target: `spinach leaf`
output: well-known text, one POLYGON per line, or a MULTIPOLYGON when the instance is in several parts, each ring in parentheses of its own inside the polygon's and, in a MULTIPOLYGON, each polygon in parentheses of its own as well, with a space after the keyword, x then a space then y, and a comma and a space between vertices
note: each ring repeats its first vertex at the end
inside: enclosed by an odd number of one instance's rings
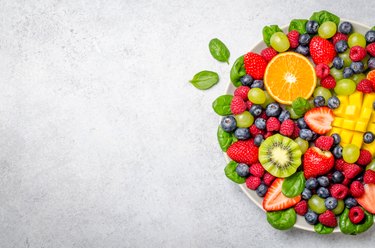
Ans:
POLYGON ((337 25, 339 25, 340 21, 340 18, 337 16, 327 11, 323 10, 322 11, 316 12, 314 12, 310 19, 311 20, 317 21, 319 24, 320 25, 324 22, 328 21, 332 21, 333 22, 337 25))
POLYGON ((245 75, 246 75, 246 73, 244 65, 244 56, 239 56, 241 57, 237 58, 232 67, 230 73, 230 78, 233 85, 237 87, 241 86, 241 82, 238 80, 245 75))
POLYGON ((303 172, 297 172, 292 175, 286 178, 285 179, 282 185, 282 193, 286 196, 290 198, 292 198, 301 194, 304 189, 306 179, 305 181, 305 178, 303 172))
POLYGON ((309 21, 305 19, 294 19, 290 22, 289 29, 289 33, 291 30, 295 30, 297 31, 301 34, 307 33, 306 32, 306 23, 309 21))
POLYGON ((275 228, 281 230, 286 230, 292 228, 296 222, 296 213, 294 209, 295 208, 290 208, 286 210, 277 211, 273 212, 267 212, 267 220, 270 225, 275 228))
POLYGON ((311 106, 310 106, 309 102, 305 99, 301 97, 299 97, 292 102, 292 107, 296 115, 301 116, 310 109, 311 106))
POLYGON ((344 212, 340 215, 339 222, 339 226, 342 233, 346 234, 355 235, 366 231, 372 226, 374 221, 373 219, 373 215, 370 213, 364 210, 365 214, 365 216, 364 220, 360 222, 362 224, 354 224, 350 221, 349 216, 349 209, 345 208, 344 212))
POLYGON ((223 95, 216 98, 212 105, 214 111, 219 115, 224 116, 232 114, 230 107, 231 102, 233 97, 232 95, 223 95))
POLYGON ((262 31, 263 37, 263 41, 268 45, 266 46, 270 46, 270 40, 272 35, 277 32, 283 32, 279 27, 278 25, 272 25, 268 26, 265 26, 262 31))
POLYGON ((211 88, 213 86, 218 83, 219 79, 219 77, 217 73, 216 72, 208 71, 202 71, 194 75, 193 79, 189 81, 194 85, 192 86, 194 86, 199 89, 204 90, 211 88))
POLYGON ((224 43, 218 39, 216 37, 209 42, 209 49, 212 56, 217 60, 221 62, 227 62, 229 65, 229 61, 230 53, 228 49, 224 43))
POLYGON ((314 228, 315 232, 317 232, 319 234, 329 234, 333 232, 334 228, 333 227, 329 227, 322 225, 324 224, 319 223, 315 225, 314 228))
POLYGON ((222 151, 226 152, 226 151, 230 145, 236 141, 237 141, 236 137, 231 133, 229 133, 223 130, 219 124, 219 126, 217 132, 217 138, 220 146, 222 150, 222 151))
POLYGON ((236 183, 240 184, 245 183, 246 179, 242 177, 239 176, 236 171, 237 163, 233 161, 230 161, 226 167, 225 167, 224 171, 226 176, 231 180, 236 183))

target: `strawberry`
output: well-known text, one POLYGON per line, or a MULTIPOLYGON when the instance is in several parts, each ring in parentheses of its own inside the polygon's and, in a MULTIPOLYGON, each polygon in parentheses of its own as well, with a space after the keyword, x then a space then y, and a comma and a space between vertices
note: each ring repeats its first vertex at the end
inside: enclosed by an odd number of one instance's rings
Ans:
POLYGON ((324 134, 332 129, 332 128, 331 124, 334 118, 334 114, 333 114, 332 110, 327 107, 318 107, 312 109, 305 113, 304 119, 308 126, 315 132, 319 134, 324 134))
POLYGON ((310 53, 314 63, 316 64, 323 63, 329 65, 333 60, 336 55, 336 52, 333 44, 329 42, 329 41, 318 36, 316 36, 311 39, 310 44, 310 53))
POLYGON ((357 175, 361 173, 363 169, 359 166, 355 164, 345 163, 343 171, 345 178, 352 179, 356 177, 357 175))
POLYGON ((319 63, 321 64, 317 64, 315 68, 315 71, 318 78, 322 79, 328 76, 330 72, 330 68, 327 64, 323 63, 319 63))
POLYGON ((375 56, 375 43, 370 43, 372 44, 367 45, 366 49, 368 53, 372 56, 375 56))
POLYGON ((363 184, 359 181, 353 181, 350 186, 349 188, 350 192, 353 197, 359 197, 363 195, 364 193, 364 188, 363 184))
POLYGON ((332 211, 328 210, 325 211, 325 212, 319 215, 319 222, 325 226, 330 227, 336 227, 337 225, 337 220, 335 215, 332 211))
POLYGON ((227 150, 227 155, 233 160, 239 163, 244 163, 250 165, 258 162, 258 149, 259 148, 254 145, 253 140, 249 140, 243 141, 239 140, 241 141, 234 142, 227 150))
POLYGON ((349 217, 350 221, 354 224, 358 224, 363 220, 365 216, 364 212, 362 208, 358 206, 353 206, 349 211, 349 217))
POLYGON ((243 99, 239 96, 234 96, 232 99, 230 106, 230 108, 233 114, 235 114, 235 115, 243 113, 247 108, 247 106, 243 99))
POLYGON ((308 209, 307 201, 305 200, 303 200, 299 202, 294 206, 294 208, 297 214, 303 216, 307 213, 308 209))
POLYGON ((373 214, 375 214, 375 184, 365 184, 364 186, 364 190, 365 192, 361 197, 355 198, 357 201, 364 209, 373 214))
POLYGON ((268 62, 279 53, 274 49, 271 47, 270 47, 263 49, 261 52, 261 57, 262 55, 264 59, 268 62))
POLYGON ((238 96, 240 97, 245 101, 249 100, 248 99, 248 93, 250 90, 250 88, 246 86, 239 86, 234 92, 234 96, 238 96))
POLYGON ((261 181, 259 177, 251 176, 246 179, 246 185, 249 189, 254 190, 256 190, 261 183, 261 181))
POLYGON ((265 70, 267 65, 267 61, 260 55, 252 52, 248 52, 244 57, 244 66, 247 74, 251 75, 254 79, 258 79, 258 80, 263 78, 265 70))
POLYGON ((290 45, 291 49, 292 47, 293 49, 298 47, 299 43, 299 32, 295 30, 291 30, 287 35, 290 45))
POLYGON ((363 180, 365 184, 375 184, 375 171, 368 169, 370 170, 366 170, 365 174, 364 172, 364 176, 363 180))
POLYGON ((330 150, 333 144, 334 140, 331 136, 320 136, 315 142, 315 146, 323 150, 328 151, 330 150))
POLYGON ((252 175, 260 178, 262 177, 265 171, 263 167, 260 163, 256 163, 251 165, 249 170, 252 175))
POLYGON ((282 135, 290 137, 293 134, 295 125, 293 120, 289 119, 288 119, 284 121, 283 121, 280 127, 280 134, 282 134, 282 135))
POLYGON ((301 199, 301 195, 291 198, 285 197, 281 190, 284 179, 282 178, 277 178, 272 184, 269 188, 265 196, 264 197, 263 204, 263 208, 267 211, 276 211, 286 209, 291 207, 297 204, 301 199))
POLYGON ((304 157, 303 166, 305 178, 307 179, 311 177, 315 177, 321 175, 323 175, 327 173, 331 170, 334 165, 334 158, 331 152, 327 151, 323 151, 316 147, 311 147, 305 152, 304 157))
POLYGON ((370 163, 372 159, 372 155, 368 150, 362 149, 360 151, 360 155, 357 161, 356 162, 358 165, 365 166, 370 163))
POLYGON ((320 81, 322 87, 323 85, 323 87, 328 89, 332 89, 336 86, 336 82, 334 78, 332 77, 334 76, 329 75, 320 81))
POLYGON ((334 184, 330 187, 329 191, 330 189, 331 196, 337 199, 344 199, 347 195, 349 191, 347 187, 345 185, 341 184, 334 184))
POLYGON ((348 36, 342 33, 338 32, 332 37, 332 42, 334 46, 338 41, 343 40, 348 41, 348 36))
POLYGON ((367 54, 366 49, 360 46, 354 46, 350 48, 350 51, 349 56, 351 60, 356 62, 360 61, 365 58, 365 57, 367 54))
POLYGON ((361 80, 358 84, 356 88, 358 92, 359 91, 365 93, 369 93, 373 92, 373 86, 372 88, 373 84, 372 81, 371 81, 367 79, 362 79, 364 80, 361 80))

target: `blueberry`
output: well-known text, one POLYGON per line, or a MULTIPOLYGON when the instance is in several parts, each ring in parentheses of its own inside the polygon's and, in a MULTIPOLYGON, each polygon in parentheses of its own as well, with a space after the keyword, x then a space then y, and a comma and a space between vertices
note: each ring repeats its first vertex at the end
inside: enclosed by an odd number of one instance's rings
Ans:
POLYGON ((234 135, 237 139, 242 140, 246 140, 250 138, 251 136, 249 128, 237 128, 234 133, 234 135))
POLYGON ((281 123, 282 122, 288 119, 290 119, 290 114, 288 110, 282 110, 282 111, 279 116, 278 119, 281 123))
POLYGON ((267 105, 266 110, 266 115, 269 117, 276 117, 280 115, 282 109, 281 108, 279 104, 274 102, 275 103, 271 103, 267 105))
POLYGON ((332 210, 336 208, 338 204, 337 198, 336 200, 334 197, 329 197, 325 199, 325 205, 328 210, 332 210))
POLYGON ((266 120, 262 118, 257 118, 255 121, 255 126, 259 129, 264 130, 266 127, 266 120))
POLYGON ((375 32, 374 30, 370 30, 365 34, 365 38, 367 43, 371 43, 375 42, 375 32))
POLYGON ((348 49, 348 45, 346 41, 345 40, 342 40, 338 41, 335 45, 335 49, 338 53, 342 53, 346 51, 348 49))
POLYGON ((266 193, 268 189, 268 188, 265 184, 261 183, 263 184, 260 184, 256 190, 256 192, 259 197, 263 197, 266 193))
POLYGON ((343 33, 344 34, 350 34, 352 32, 353 28, 351 23, 349 22, 342 22, 339 26, 339 32, 343 33))
POLYGON ((263 80, 254 80, 254 81, 251 85, 250 87, 253 88, 259 88, 263 89, 264 88, 264 84, 263 80))
POLYGON ((227 117, 223 117, 223 118, 220 125, 221 125, 222 129, 227 132, 231 132, 235 130, 236 128, 236 121, 234 117, 232 116, 225 116, 227 117))
POLYGON ((310 210, 308 210, 308 212, 304 215, 306 216, 304 216, 307 223, 313 225, 317 224, 318 222, 318 215, 314 212, 310 210))
POLYGON ((248 165, 243 163, 239 163, 236 168, 236 173, 241 177, 248 177, 250 173, 249 172, 249 167, 248 165))
POLYGON ((320 136, 318 134, 313 131, 312 132, 312 136, 311 140, 315 140, 320 136))
POLYGON ((303 34, 299 36, 299 44, 305 46, 309 44, 311 38, 309 34, 303 34))
POLYGON ((373 142, 375 138, 374 134, 371 132, 365 132, 363 136, 363 139, 364 143, 368 144, 373 142))
POLYGON ((350 78, 354 73, 354 72, 350 67, 346 67, 345 69, 344 67, 343 73, 343 77, 346 78, 350 78))
POLYGON ((371 57, 368 61, 368 68, 371 69, 375 69, 375 57, 371 57))
POLYGON ((300 45, 296 48, 295 52, 296 52, 305 56, 308 56, 309 54, 309 47, 307 46, 300 45))
POLYGON ((347 197, 349 198, 346 198, 344 202, 346 207, 350 209, 351 208, 357 205, 357 203, 356 199, 352 197, 347 197))
POLYGON ((330 193, 328 189, 324 187, 320 187, 317 191, 317 195, 322 198, 326 198, 330 196, 330 193))
POLYGON ((339 57, 335 57, 333 61, 333 67, 334 67, 339 70, 343 68, 344 63, 343 59, 339 57))
POLYGON ((350 66, 350 67, 353 71, 355 74, 362 73, 364 70, 364 64, 360 61, 358 62, 352 62, 350 66))
POLYGON ((260 134, 259 134, 255 136, 254 141, 254 145, 258 147, 260 146, 263 141, 264 140, 262 135, 260 134))
POLYGON ((329 181, 328 177, 324 176, 321 176, 317 178, 317 180, 320 186, 325 187, 327 187, 329 185, 329 181))
POLYGON ((330 136, 334 139, 334 143, 332 144, 337 145, 341 142, 341 136, 339 134, 335 133, 334 133, 330 136))
POLYGON ((319 26, 318 22, 314 21, 308 21, 306 24, 306 30, 308 34, 316 34, 318 31, 319 26))
POLYGON ((343 150, 342 146, 338 145, 337 145, 333 148, 332 152, 335 158, 338 159, 342 157, 342 150, 343 150))
POLYGON ((311 190, 310 190, 306 188, 305 188, 302 193, 302 198, 306 200, 310 199, 312 197, 312 193, 311 190))
POLYGON ((307 125, 303 117, 302 117, 298 119, 297 120, 297 126, 301 129, 306 129, 307 127, 307 125))
POLYGON ((340 100, 335 96, 333 96, 328 99, 328 104, 327 104, 330 109, 337 109, 340 105, 340 100))
POLYGON ((342 172, 338 171, 335 171, 332 175, 332 181, 335 183, 340 183, 344 180, 344 176, 342 172))
POLYGON ((299 133, 299 137, 307 141, 311 141, 313 138, 314 133, 311 130, 307 129, 301 129, 299 133))
POLYGON ((261 115, 262 111, 262 107, 259 105, 254 105, 256 104, 252 105, 249 111, 254 117, 256 117, 260 115, 261 115))
POLYGON ((313 101, 314 101, 315 108, 316 107, 323 107, 325 104, 325 100, 323 96, 319 96, 315 97, 313 101))
POLYGON ((307 179, 305 183, 305 187, 310 190, 315 189, 317 188, 318 184, 318 183, 316 178, 311 178, 307 179))
POLYGON ((244 76, 240 78, 240 81, 243 86, 248 86, 250 87, 253 82, 253 80, 252 76, 251 76, 247 74, 245 75, 244 76))

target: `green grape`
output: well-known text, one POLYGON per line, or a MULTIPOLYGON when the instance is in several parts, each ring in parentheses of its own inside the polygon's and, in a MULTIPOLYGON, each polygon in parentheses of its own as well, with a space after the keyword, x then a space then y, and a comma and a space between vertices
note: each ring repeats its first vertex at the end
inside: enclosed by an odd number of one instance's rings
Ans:
POLYGON ((273 103, 271 102, 275 102, 275 100, 269 95, 267 91, 264 91, 265 96, 266 98, 265 102, 261 105, 263 107, 261 108, 266 108, 268 104, 273 103))
POLYGON ((343 58, 344 63, 344 67, 349 67, 352 62, 352 60, 351 60, 349 55, 350 53, 350 49, 347 49, 344 53, 340 53, 339 56, 342 60, 343 58))
POLYGON ((328 39, 334 36, 337 30, 337 27, 335 23, 330 21, 326 21, 321 24, 318 30, 318 32, 319 36, 325 39, 328 39))
POLYGON ((328 100, 331 96, 332 98, 332 95, 330 91, 330 90, 327 89, 321 86, 317 87, 314 91, 313 96, 315 97, 319 96, 323 96, 325 100, 325 103, 326 105, 328 100))
POLYGON ((336 215, 338 215, 342 213, 345 207, 344 201, 340 199, 339 201, 338 199, 338 203, 336 207, 337 208, 335 208, 331 211, 336 215))
POLYGON ((334 90, 337 95, 349 95, 355 92, 356 88, 356 84, 353 80, 349 79, 342 79, 338 81, 334 90))
POLYGON ((368 69, 368 61, 370 58, 371 57, 367 54, 364 59, 361 60, 362 64, 363 62, 364 67, 364 71, 368 69))
POLYGON ((360 46, 364 48, 366 47, 366 42, 365 38, 362 34, 358 33, 354 33, 350 35, 348 39, 348 44, 350 48, 354 46, 360 46))
POLYGON ((336 81, 337 82, 339 80, 343 79, 343 69, 337 70, 339 69, 333 68, 331 68, 330 71, 330 75, 332 75, 336 81))
POLYGON ((366 170, 371 170, 375 171, 375 159, 374 159, 370 162, 371 163, 366 166, 366 170))
POLYGON ((280 32, 277 32, 273 34, 270 39, 271 46, 277 51, 280 52, 284 52, 289 49, 290 45, 289 41, 287 37, 284 33, 280 32))
POLYGON ((358 74, 354 74, 351 78, 357 85, 361 80, 366 79, 366 75, 362 73, 358 74))
POLYGON ((344 146, 342 154, 343 156, 344 161, 348 163, 355 163, 358 159, 360 154, 360 150, 357 145, 351 144, 347 144, 349 145, 344 146))
POLYGON ((248 93, 248 99, 255 104, 261 104, 265 103, 266 99, 266 95, 262 89, 258 88, 252 88, 248 93))
POLYGON ((286 110, 288 110, 290 114, 290 118, 293 119, 297 119, 301 117, 301 116, 296 114, 294 111, 294 109, 290 106, 286 106, 286 110))
POLYGON ((317 195, 313 195, 308 201, 308 205, 311 210, 318 214, 321 214, 327 210, 325 206, 325 200, 317 195))
POLYGON ((244 128, 249 127, 253 124, 254 120, 254 117, 249 113, 251 112, 246 111, 242 113, 234 116, 236 120, 237 126, 238 127, 244 128))
POLYGON ((305 140, 299 137, 295 139, 295 141, 300 147, 302 154, 304 154, 307 150, 309 148, 309 144, 308 141, 305 140))

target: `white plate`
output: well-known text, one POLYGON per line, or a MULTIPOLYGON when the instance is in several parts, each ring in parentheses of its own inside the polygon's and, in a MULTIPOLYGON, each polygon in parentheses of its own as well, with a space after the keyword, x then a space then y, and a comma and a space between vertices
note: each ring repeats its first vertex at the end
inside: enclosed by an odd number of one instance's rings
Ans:
MULTIPOLYGON (((256 192, 251 190, 247 188, 245 184, 241 184, 240 187, 243 191, 258 207, 264 211, 263 207, 262 206, 262 202, 263 198, 259 197, 256 193, 256 192)), ((302 216, 297 215, 297 221, 294 227, 305 230, 314 232, 314 227, 313 225, 309 225, 302 216)), ((341 19, 341 21, 347 21, 351 22, 355 31, 361 33, 361 34, 365 34, 371 27, 368 26, 351 20, 341 19)), ((253 48, 248 51, 259 53, 265 48, 266 48, 266 44, 262 40, 256 44, 253 48)), ((231 94, 233 95, 235 88, 231 82, 230 82, 227 88, 226 93, 227 94, 231 94)), ((227 164, 231 160, 224 151, 224 156, 226 160, 227 164)), ((286 34, 288 31, 288 25, 282 27, 282 29, 286 34)), ((337 227, 336 227, 333 232, 340 232, 339 228, 337 227)))

